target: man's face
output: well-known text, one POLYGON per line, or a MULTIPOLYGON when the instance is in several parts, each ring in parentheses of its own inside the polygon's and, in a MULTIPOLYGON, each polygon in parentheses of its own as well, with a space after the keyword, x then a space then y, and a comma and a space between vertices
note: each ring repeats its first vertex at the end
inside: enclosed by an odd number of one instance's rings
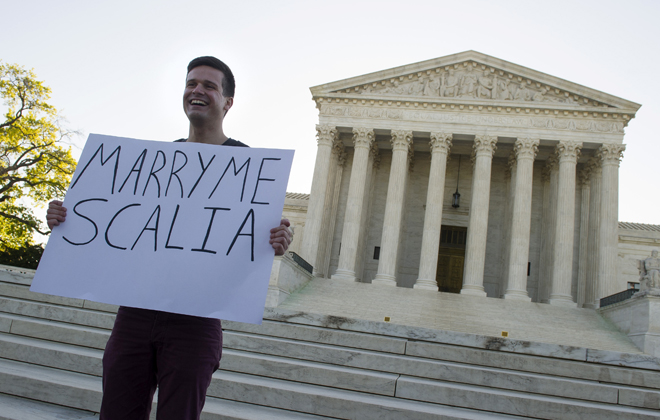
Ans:
POLYGON ((224 77, 223 72, 208 66, 199 66, 194 68, 188 73, 183 98, 183 104, 184 110, 191 123, 219 120, 221 122, 226 112, 233 104, 233 98, 227 98, 223 96, 222 84, 224 77))

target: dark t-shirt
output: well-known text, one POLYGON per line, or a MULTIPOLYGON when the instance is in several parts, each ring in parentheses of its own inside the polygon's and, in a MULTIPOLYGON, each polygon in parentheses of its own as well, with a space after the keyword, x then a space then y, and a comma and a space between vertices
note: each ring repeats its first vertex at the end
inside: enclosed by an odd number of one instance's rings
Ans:
MULTIPOLYGON (((231 138, 229 138, 221 145, 224 146, 230 146, 245 147, 249 147, 249 146, 239 141, 235 140, 231 138)), ((179 140, 175 140, 175 142, 185 142, 188 140, 186 139, 177 139, 179 140)))

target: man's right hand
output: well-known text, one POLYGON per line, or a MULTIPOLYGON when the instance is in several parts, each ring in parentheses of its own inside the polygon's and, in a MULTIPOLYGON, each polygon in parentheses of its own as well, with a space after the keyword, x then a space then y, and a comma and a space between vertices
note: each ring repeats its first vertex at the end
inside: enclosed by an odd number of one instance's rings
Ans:
POLYGON ((52 230, 56 226, 65 221, 66 217, 66 213, 67 209, 62 205, 62 201, 56 200, 52 200, 49 204, 46 217, 48 226, 52 230))

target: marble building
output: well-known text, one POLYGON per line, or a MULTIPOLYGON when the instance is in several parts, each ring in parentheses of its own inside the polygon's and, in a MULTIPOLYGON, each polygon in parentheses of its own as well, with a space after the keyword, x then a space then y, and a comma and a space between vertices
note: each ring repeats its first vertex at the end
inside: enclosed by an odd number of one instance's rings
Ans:
POLYGON ((301 255, 314 266, 314 276, 349 282, 364 282, 379 286, 403 287, 592 308, 597 307, 600 298, 626 289, 626 281, 618 275, 618 170, 625 149, 624 130, 641 105, 474 51, 470 51, 364 75, 310 88, 319 111, 317 156, 303 235, 298 247, 301 255))

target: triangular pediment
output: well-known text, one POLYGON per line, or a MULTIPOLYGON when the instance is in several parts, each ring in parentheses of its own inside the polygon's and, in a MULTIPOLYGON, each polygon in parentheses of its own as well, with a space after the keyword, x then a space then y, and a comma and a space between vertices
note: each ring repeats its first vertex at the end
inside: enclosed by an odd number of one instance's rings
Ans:
POLYGON ((399 101, 447 101, 459 103, 504 106, 513 106, 559 108, 575 111, 622 112, 634 115, 641 105, 630 101, 515 64, 474 51, 467 51, 461 53, 394 68, 312 87, 311 91, 315 99, 320 97, 399 101))

